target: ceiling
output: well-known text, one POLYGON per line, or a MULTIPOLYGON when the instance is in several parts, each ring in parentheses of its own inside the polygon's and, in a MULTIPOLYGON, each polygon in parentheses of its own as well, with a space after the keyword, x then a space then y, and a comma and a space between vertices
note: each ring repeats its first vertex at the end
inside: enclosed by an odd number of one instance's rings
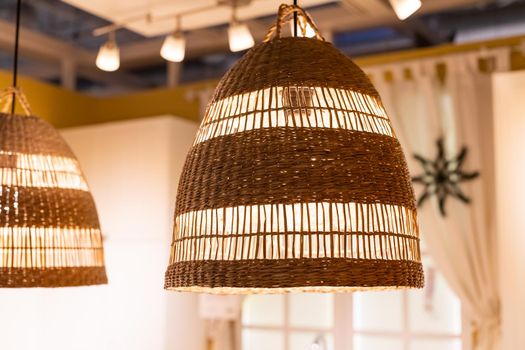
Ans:
MULTIPOLYGON (((170 83, 181 83, 217 79, 229 69, 243 53, 229 53, 226 30, 232 11, 226 6, 216 8, 214 0, 23 0, 20 49, 21 53, 20 70, 22 74, 90 93, 104 95, 165 86, 175 76, 170 83), (174 29, 174 15, 213 5, 210 11, 183 16, 182 22, 187 40, 186 58, 182 65, 169 65, 160 57, 159 52, 165 35, 174 29), (93 36, 94 29, 114 24, 125 25, 118 30, 117 38, 121 53, 121 70, 111 73, 96 70, 94 63, 98 47, 106 40, 106 36, 93 36), (65 79, 68 73, 74 73, 74 78, 65 79), (149 13, 151 22, 144 21, 149 13), (136 21, 126 22, 135 17, 136 21)), ((525 34, 525 0, 422 0, 423 6, 415 15, 404 21, 398 20, 387 0, 299 0, 299 4, 307 8, 323 35, 351 57, 475 40, 483 40, 500 36, 525 34)), ((257 41, 262 40, 275 18, 275 13, 282 0, 252 0, 251 5, 239 7, 239 18, 245 20, 257 41)), ((11 70, 16 0, 0 0, 0 68, 11 70)))
MULTIPOLYGON (((65 2, 76 7, 117 24, 124 24, 124 27, 146 37, 151 37, 168 33, 174 29, 176 15, 182 15, 182 21, 181 25, 183 30, 194 30, 228 23, 231 19, 232 11, 230 6, 220 5, 217 0, 112 0, 62 0, 65 2)), ((238 18, 242 20, 251 19, 259 17, 273 15, 278 7, 278 2, 269 0, 250 0, 247 5, 238 6, 238 18)), ((302 0, 301 5, 307 7, 334 2, 334 0, 302 0)))

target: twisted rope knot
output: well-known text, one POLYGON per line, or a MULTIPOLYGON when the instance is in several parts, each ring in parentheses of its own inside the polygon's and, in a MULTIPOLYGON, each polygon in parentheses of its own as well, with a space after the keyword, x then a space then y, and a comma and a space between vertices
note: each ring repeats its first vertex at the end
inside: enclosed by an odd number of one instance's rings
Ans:
POLYGON ((10 86, 4 89, 0 94, 0 109, 2 113, 7 114, 9 113, 10 109, 15 102, 15 96, 27 116, 33 115, 32 111, 27 98, 19 87, 10 86))
POLYGON ((305 20, 305 23, 298 22, 302 35, 304 36, 306 35, 307 25, 309 25, 314 31, 318 40, 325 41, 314 22, 307 12, 302 8, 298 6, 294 5, 281 4, 279 8, 276 22, 272 26, 269 30, 264 39, 263 42, 268 42, 273 39, 277 38, 281 38, 281 33, 282 25, 289 22, 293 19, 293 14, 296 13, 305 20))

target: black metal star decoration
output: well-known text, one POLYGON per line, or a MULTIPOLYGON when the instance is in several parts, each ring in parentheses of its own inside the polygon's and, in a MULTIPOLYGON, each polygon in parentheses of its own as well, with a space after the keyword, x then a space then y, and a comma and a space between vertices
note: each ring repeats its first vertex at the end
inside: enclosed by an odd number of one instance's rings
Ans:
POLYGON ((414 156, 422 165, 424 172, 423 174, 412 178, 413 183, 422 183, 425 187, 423 192, 418 199, 418 208, 431 196, 435 195, 437 198, 441 215, 446 216, 445 206, 448 196, 455 197, 465 203, 470 203, 470 199, 461 190, 460 185, 462 182, 472 180, 480 176, 479 172, 466 172, 461 170, 468 152, 467 147, 463 147, 457 156, 447 159, 442 137, 437 142, 438 151, 435 160, 429 160, 420 155, 416 154, 414 156))

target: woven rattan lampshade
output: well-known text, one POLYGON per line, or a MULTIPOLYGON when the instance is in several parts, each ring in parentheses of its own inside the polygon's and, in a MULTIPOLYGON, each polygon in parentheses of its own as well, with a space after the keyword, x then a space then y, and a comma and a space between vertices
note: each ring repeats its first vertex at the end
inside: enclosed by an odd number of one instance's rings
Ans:
POLYGON ((0 118, 0 287, 58 287, 100 284, 107 283, 104 262, 102 239, 95 205, 77 161, 71 150, 55 129, 45 121, 32 115, 20 90, 8 89, 2 94, 3 106, 0 118), (28 115, 8 114, 10 102, 15 93, 28 115))
POLYGON ((165 287, 170 290, 221 293, 255 293, 301 291, 345 291, 363 289, 385 289, 423 286, 423 273, 420 259, 419 238, 414 195, 404 155, 376 90, 362 70, 333 46, 321 38, 281 37, 281 27, 294 12, 305 17, 314 29, 311 19, 298 7, 281 5, 278 20, 263 43, 250 50, 225 76, 218 85, 185 163, 179 184, 170 262, 166 274, 165 287))

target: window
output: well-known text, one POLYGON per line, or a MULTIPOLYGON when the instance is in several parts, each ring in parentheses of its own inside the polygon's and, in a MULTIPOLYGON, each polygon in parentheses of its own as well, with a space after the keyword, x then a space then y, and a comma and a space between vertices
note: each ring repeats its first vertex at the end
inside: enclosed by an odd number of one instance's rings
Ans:
POLYGON ((256 295, 247 296, 243 302, 242 325, 242 350, 405 350, 462 350, 461 338, 462 324, 460 302, 448 286, 444 278, 436 269, 430 257, 423 253, 426 277, 426 288, 422 290, 375 292, 363 292, 343 294, 322 294, 256 295))
POLYGON ((299 293, 286 295, 259 295, 247 296, 243 303, 243 315, 242 319, 243 329, 242 339, 243 345, 243 350, 288 350, 303 349, 334 350, 334 294, 327 294, 299 293))
POLYGON ((377 350, 381 349, 398 350, 461 350, 461 331, 462 325, 460 304, 458 299, 449 288, 442 275, 437 272, 432 262, 428 256, 424 256, 426 279, 426 288, 421 290, 357 293, 353 295, 352 312, 353 350, 377 350))

